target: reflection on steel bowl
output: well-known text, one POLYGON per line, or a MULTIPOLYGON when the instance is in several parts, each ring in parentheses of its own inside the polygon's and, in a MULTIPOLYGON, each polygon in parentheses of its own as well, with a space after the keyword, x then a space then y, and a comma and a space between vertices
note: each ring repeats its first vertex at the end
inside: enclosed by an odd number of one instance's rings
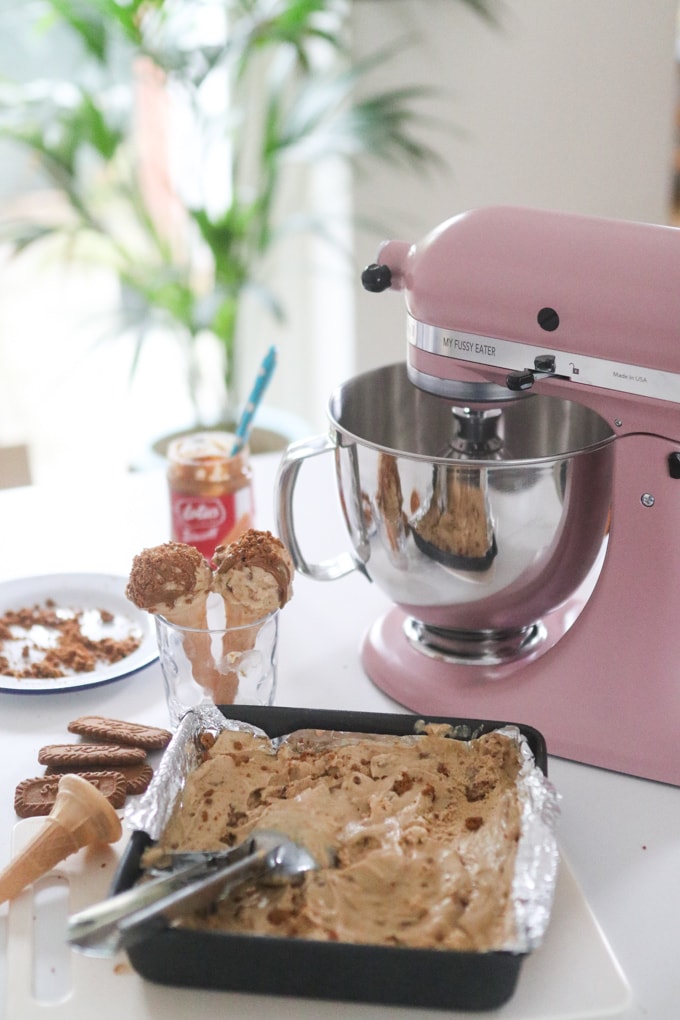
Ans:
POLYGON ((609 528, 615 434, 603 418, 580 403, 532 394, 498 408, 459 408, 448 401, 419 390, 409 382, 403 363, 359 375, 335 390, 329 401, 330 434, 291 445, 279 473, 279 530, 301 571, 319 579, 332 579, 356 568, 364 573, 421 624, 445 630, 523 634, 546 614, 568 600, 603 561, 609 528), (353 551, 323 564, 308 564, 295 531, 292 507, 296 475, 306 457, 334 451, 340 500, 353 551))

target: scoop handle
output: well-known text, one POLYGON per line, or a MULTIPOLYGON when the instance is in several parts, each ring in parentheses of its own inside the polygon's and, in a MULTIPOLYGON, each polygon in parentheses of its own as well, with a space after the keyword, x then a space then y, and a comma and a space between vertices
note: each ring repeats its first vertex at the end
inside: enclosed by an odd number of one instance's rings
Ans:
POLYGON ((250 879, 260 878, 276 864, 271 850, 261 848, 255 850, 248 856, 234 863, 228 864, 176 890, 121 919, 116 926, 116 938, 109 943, 115 951, 129 948, 166 927, 167 922, 190 911, 199 909, 212 903, 234 884, 250 879))
POLYGON ((109 956, 116 952, 116 926, 122 918, 162 899, 183 886, 194 877, 205 874, 205 863, 200 862, 142 883, 86 908, 68 918, 67 941, 72 945, 90 955, 109 956))
POLYGON ((111 957, 120 950, 136 944, 166 925, 167 921, 183 913, 214 901, 226 888, 247 878, 259 877, 277 864, 276 853, 269 847, 256 848, 252 841, 228 855, 226 864, 206 871, 206 861, 200 861, 176 871, 139 884, 72 916, 68 921, 67 942, 87 955, 99 957, 111 957))
MULTIPOLYGON (((300 573, 316 580, 324 581, 335 580, 345 576, 356 570, 368 576, 364 564, 349 552, 342 553, 331 559, 318 563, 308 562, 301 549, 297 537, 293 511, 295 487, 302 464, 310 458, 337 451, 337 443, 324 433, 290 444, 284 454, 278 470, 275 489, 276 493, 276 513, 278 534, 288 549, 296 568, 300 573)), ((359 536, 358 548, 368 550, 368 543, 363 536, 359 536)))

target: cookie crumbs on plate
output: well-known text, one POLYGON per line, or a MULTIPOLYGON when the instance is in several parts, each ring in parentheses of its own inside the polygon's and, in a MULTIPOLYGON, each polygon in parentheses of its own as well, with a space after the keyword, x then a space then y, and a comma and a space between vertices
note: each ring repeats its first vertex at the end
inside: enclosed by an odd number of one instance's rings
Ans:
MULTIPOLYGON (((103 637, 96 639, 88 636, 83 627, 85 609, 58 610, 53 600, 47 599, 44 604, 7 611, 0 617, 0 674, 20 679, 53 679, 94 671, 100 663, 113 664, 133 653, 141 645, 141 635, 134 633, 122 638, 103 637), (17 643, 21 645, 18 655, 19 662, 11 662, 6 644, 17 643), (33 628, 37 628, 39 633, 33 634, 33 628)), ((108 610, 98 609, 90 611, 104 627, 115 622, 115 615, 108 610)))

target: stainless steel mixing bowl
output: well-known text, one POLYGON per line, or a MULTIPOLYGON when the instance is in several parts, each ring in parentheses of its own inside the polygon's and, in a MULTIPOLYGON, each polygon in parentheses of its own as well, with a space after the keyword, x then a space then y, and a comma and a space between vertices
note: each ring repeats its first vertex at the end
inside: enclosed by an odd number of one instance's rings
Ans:
POLYGON ((409 614, 410 639, 448 657, 494 661, 528 652, 541 638, 541 620, 593 581, 604 559, 610 520, 614 434, 605 420, 584 405, 558 398, 529 395, 498 408, 484 406, 463 408, 420 390, 407 380, 406 365, 400 363, 354 377, 334 391, 329 402, 330 433, 292 444, 284 455, 277 483, 278 529, 300 572, 321 580, 332 580, 358 568, 409 614), (306 458, 333 451, 335 457, 338 492, 353 549, 323 563, 308 563, 294 524, 294 490, 299 469, 306 458))

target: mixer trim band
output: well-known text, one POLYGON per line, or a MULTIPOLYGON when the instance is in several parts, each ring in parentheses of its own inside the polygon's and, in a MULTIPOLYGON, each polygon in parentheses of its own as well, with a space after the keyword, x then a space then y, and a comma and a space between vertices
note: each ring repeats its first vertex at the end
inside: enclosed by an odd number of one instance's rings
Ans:
POLYGON ((524 372, 533 368, 535 358, 549 355, 555 358, 554 375, 572 380, 576 383, 663 400, 680 403, 680 375, 655 369, 565 352, 559 350, 442 328, 421 322, 408 316, 408 340, 411 345, 425 352, 463 361, 495 367, 510 372, 524 372))

